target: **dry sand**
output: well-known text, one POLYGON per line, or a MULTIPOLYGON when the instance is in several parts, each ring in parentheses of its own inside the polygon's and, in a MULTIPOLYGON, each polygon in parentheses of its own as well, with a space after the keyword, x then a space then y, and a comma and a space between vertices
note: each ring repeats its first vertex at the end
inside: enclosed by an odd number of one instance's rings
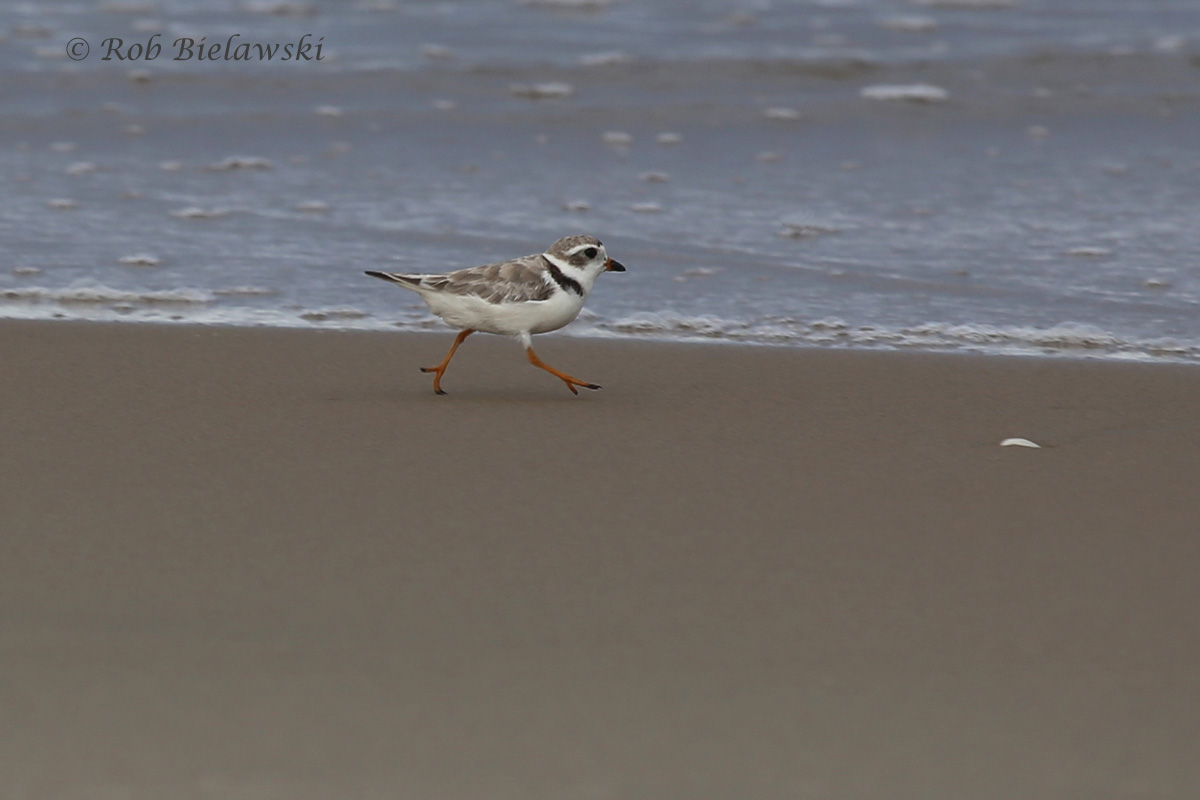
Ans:
POLYGON ((1200 417, 1200 369, 1075 361, 540 340, 544 360, 607 388, 577 398, 526 363, 514 343, 477 336, 463 345, 437 398, 417 366, 439 360, 451 336, 4 322, 0 337, 0 797, 92 800, 446 798, 721 798, 1189 798, 1200 796, 1200 417), (997 446, 1010 435, 1032 438, 1043 450, 997 446))

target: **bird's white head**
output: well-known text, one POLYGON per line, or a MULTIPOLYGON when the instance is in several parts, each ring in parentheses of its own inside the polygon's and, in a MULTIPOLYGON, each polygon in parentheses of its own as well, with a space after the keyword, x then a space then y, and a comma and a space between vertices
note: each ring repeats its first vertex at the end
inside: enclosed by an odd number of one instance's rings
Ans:
POLYGON ((552 264, 557 267, 568 277, 579 282, 589 291, 599 273, 607 271, 625 272, 624 265, 608 256, 604 246, 597 238, 589 235, 575 235, 562 238, 549 247, 543 255, 552 264))

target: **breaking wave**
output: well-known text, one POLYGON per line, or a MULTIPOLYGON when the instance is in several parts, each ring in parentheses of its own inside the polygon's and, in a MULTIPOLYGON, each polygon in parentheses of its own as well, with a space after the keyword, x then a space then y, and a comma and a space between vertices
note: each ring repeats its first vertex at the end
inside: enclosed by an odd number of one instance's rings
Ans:
POLYGON ((0 300, 11 302, 34 303, 46 302, 64 304, 118 304, 141 305, 168 304, 202 305, 214 302, 214 294, 205 290, 190 288, 142 291, 128 291, 111 288, 103 285, 88 285, 53 289, 42 287, 32 287, 0 289, 0 300))
POLYGON ((612 320, 594 319, 586 323, 586 334, 621 337, 625 336, 683 340, 704 340, 785 345, 985 352, 995 354, 1066 354, 1195 361, 1200 359, 1200 343, 1167 338, 1135 339, 1121 337, 1094 325, 1066 321, 1049 327, 1011 326, 927 322, 911 326, 893 327, 849 324, 838 318, 810 320, 770 316, 751 322, 729 320, 707 315, 693 316, 664 312, 636 314, 612 320))

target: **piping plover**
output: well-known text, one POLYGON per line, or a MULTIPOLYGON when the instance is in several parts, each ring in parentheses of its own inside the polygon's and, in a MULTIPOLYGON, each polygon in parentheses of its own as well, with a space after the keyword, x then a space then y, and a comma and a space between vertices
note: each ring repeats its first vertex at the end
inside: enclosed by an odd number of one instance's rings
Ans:
POLYGON ((622 264, 608 257, 604 245, 593 236, 574 235, 559 239, 544 252, 502 262, 464 269, 445 274, 404 274, 369 271, 365 274, 396 283, 419 294, 434 314, 460 331, 443 361, 438 366, 421 368, 422 372, 434 373, 433 388, 437 394, 445 394, 440 385, 441 379, 456 350, 468 336, 477 331, 517 337, 524 348, 530 363, 560 378, 574 394, 578 394, 578 387, 597 389, 602 387, 575 378, 542 362, 532 348, 532 335, 559 329, 573 321, 580 312, 597 276, 604 271, 626 271, 622 264))

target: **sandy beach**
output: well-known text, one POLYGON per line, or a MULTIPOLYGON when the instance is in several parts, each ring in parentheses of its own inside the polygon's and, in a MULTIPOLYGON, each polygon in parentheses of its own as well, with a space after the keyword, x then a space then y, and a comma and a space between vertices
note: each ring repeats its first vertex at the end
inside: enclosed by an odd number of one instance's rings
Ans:
POLYGON ((1199 371, 1195 367, 900 353, 540 339, 545 361, 606 388, 577 397, 528 364, 513 342, 475 336, 454 360, 439 398, 416 367, 441 360, 451 335, 6 321, 0 324, 0 796, 15 798, 287 798, 679 798, 1193 798, 1200 794, 1200 547, 1199 371), (1005 437, 1028 437, 1043 448, 999 447, 1005 437))

